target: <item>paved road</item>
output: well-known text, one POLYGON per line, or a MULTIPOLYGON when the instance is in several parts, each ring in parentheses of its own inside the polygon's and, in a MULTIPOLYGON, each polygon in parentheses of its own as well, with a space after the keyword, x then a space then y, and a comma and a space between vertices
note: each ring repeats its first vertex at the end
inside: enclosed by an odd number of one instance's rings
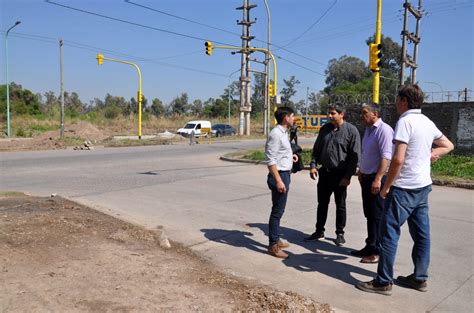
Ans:
MULTIPOLYGON (((289 260, 281 261, 266 254, 266 236, 270 197, 265 178, 267 171, 265 166, 220 161, 218 157, 226 152, 262 146, 261 140, 206 144, 193 146, 178 145, 147 147, 98 149, 91 151, 58 151, 1 153, 1 190, 24 191, 39 195, 58 194, 151 228, 164 227, 171 239, 181 242, 225 270, 238 276, 248 277, 283 290, 292 290, 329 304, 341 312, 383 311, 388 312, 471 312, 473 307, 473 192, 469 190, 434 186, 431 196, 432 260, 430 271, 429 292, 423 293, 395 286, 391 297, 363 293, 352 287, 357 280, 369 280, 374 274, 377 266, 360 264, 349 252, 364 246, 365 222, 361 209, 360 188, 354 179, 348 191, 348 221, 346 229, 346 246, 341 248, 333 245, 335 216, 333 208, 329 215, 326 235, 328 239, 309 244, 302 241, 303 234, 313 232, 315 220, 315 183, 308 178, 307 171, 293 175, 289 201, 282 222, 284 237, 291 243, 289 260)), ((406 227, 404 227, 397 257, 395 275, 411 274, 411 241, 406 227)))

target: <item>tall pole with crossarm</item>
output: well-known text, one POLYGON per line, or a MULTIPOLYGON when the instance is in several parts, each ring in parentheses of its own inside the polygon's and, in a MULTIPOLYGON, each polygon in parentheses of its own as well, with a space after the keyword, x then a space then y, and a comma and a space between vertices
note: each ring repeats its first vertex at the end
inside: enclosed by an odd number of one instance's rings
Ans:
POLYGON ((6 79, 6 121, 7 131, 7 135, 9 138, 11 134, 10 127, 10 99, 9 88, 8 67, 8 35, 11 30, 15 27, 21 23, 21 21, 16 21, 14 25, 8 29, 5 35, 5 59, 6 79))

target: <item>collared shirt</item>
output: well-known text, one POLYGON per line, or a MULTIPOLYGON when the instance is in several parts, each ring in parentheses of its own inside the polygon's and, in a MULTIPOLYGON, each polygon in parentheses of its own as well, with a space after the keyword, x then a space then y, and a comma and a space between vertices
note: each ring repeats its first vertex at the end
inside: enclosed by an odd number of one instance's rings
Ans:
POLYGON ((292 158, 293 156, 290 142, 288 136, 288 131, 284 126, 278 125, 274 128, 273 128, 268 137, 265 148, 265 161, 268 166, 276 165, 278 170, 283 171, 288 171, 292 169, 293 162, 292 158))
POLYGON ((393 185, 400 188, 409 189, 415 189, 425 187, 432 184, 431 175, 431 150, 433 142, 443 136, 441 132, 431 120, 421 113, 421 109, 412 109, 403 113, 400 117, 396 125, 394 135, 394 140, 407 144, 405 156, 405 160, 400 172, 393 185))
POLYGON ((313 147, 312 155, 311 168, 316 167, 317 164, 321 164, 325 168, 329 170, 336 170, 345 171, 345 178, 351 179, 349 178, 355 174, 360 158, 360 136, 356 127, 348 122, 344 122, 339 128, 335 128, 330 122, 321 127, 320 131, 313 147))
POLYGON ((362 152, 360 166, 360 172, 364 174, 372 174, 377 172, 382 159, 391 160, 392 156, 393 140, 393 129, 380 118, 370 127, 366 127, 362 141, 362 152))

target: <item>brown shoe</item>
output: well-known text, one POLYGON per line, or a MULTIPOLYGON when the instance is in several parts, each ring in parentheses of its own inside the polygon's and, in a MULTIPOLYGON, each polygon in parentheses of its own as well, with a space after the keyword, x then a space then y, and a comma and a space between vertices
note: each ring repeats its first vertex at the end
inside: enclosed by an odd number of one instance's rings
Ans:
POLYGON ((360 262, 363 263, 368 263, 372 264, 374 263, 378 263, 379 259, 379 255, 373 254, 375 255, 371 255, 363 257, 360 262))
POLYGON ((284 240, 279 239, 279 241, 277 243, 278 247, 281 248, 288 248, 290 246, 288 242, 282 241, 284 240))
POLYGON ((374 278, 374 280, 367 282, 358 282, 356 285, 357 288, 363 291, 385 295, 390 296, 392 291, 392 284, 384 285, 380 285, 374 278))
POLYGON ((284 259, 288 258, 288 254, 281 250, 277 243, 268 248, 269 255, 270 254, 278 258, 280 258, 284 259))

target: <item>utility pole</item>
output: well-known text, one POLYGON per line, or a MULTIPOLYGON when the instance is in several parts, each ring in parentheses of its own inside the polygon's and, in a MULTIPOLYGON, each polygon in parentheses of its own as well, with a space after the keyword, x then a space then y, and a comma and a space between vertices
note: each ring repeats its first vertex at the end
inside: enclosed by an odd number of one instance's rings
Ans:
POLYGON ((64 138, 64 87, 63 66, 63 49, 62 51, 63 44, 63 40, 61 39, 59 40, 60 56, 60 91, 61 107, 60 128, 60 138, 64 138))
POLYGON ((307 135, 308 118, 308 101, 309 87, 306 88, 306 92, 305 109, 306 116, 305 129, 305 135, 307 135))
POLYGON ((241 65, 241 75, 240 80, 241 84, 240 97, 240 107, 239 130, 240 135, 250 135, 250 114, 251 110, 250 93, 250 57, 251 51, 247 48, 250 48, 250 41, 256 37, 250 35, 250 27, 256 21, 250 21, 250 10, 258 6, 256 5, 249 5, 249 0, 244 0, 243 4, 244 5, 235 9, 243 11, 243 20, 237 23, 238 25, 242 25, 242 33, 241 40, 242 38, 241 65))
POLYGON ((468 100, 468 95, 467 97, 468 91, 468 90, 466 87, 464 90, 464 102, 467 102, 468 100))
POLYGON ((412 7, 408 0, 405 0, 404 6, 404 28, 401 33, 402 37, 402 60, 400 76, 400 85, 403 86, 405 78, 405 66, 411 67, 411 78, 410 80, 412 84, 416 82, 417 56, 418 58, 418 46, 421 40, 420 35, 420 21, 422 17, 421 2, 423 1, 418 0, 418 8, 417 10, 412 7), (417 20, 416 25, 416 34, 408 32, 408 12, 412 14, 417 20), (413 59, 409 58, 406 52, 406 41, 408 40, 414 44, 413 55, 413 59))

